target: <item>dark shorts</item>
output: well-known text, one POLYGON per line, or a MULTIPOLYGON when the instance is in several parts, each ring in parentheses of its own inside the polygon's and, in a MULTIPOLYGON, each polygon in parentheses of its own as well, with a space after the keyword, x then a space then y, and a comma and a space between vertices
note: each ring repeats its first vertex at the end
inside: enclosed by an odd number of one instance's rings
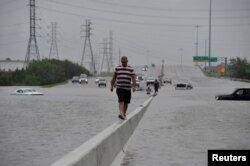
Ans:
POLYGON ((118 98, 118 102, 123 102, 129 104, 131 99, 131 90, 128 90, 117 88, 116 91, 118 98))

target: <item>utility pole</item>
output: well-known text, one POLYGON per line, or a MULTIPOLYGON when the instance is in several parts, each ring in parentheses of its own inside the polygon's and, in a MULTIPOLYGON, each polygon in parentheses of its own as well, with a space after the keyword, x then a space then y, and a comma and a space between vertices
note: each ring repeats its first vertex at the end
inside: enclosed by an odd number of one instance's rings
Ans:
POLYGON ((40 56, 37 43, 36 36, 36 15, 35 10, 36 6, 35 4, 35 0, 30 0, 29 4, 30 8, 30 35, 27 49, 26 54, 25 60, 24 62, 24 66, 22 67, 26 68, 30 61, 32 57, 35 59, 40 60, 40 56))
POLYGON ((199 35, 198 28, 201 26, 197 25, 195 27, 197 28, 196 35, 196 44, 195 42, 196 48, 196 56, 199 56, 198 51, 199 40, 198 35, 199 35))
POLYGON ((163 59, 162 61, 161 73, 161 77, 165 76, 164 75, 164 65, 165 61, 163 59))
POLYGON ((113 63, 113 35, 112 31, 110 31, 109 46, 109 73, 111 68, 112 70, 114 66, 113 63))
POLYGON ((212 0, 210 0, 209 16, 209 49, 208 47, 209 51, 208 49, 209 54, 208 63, 209 71, 211 66, 210 60, 211 56, 211 12, 212 4, 212 0))
POLYGON ((49 56, 49 59, 52 59, 54 54, 55 56, 56 57, 54 58, 59 59, 58 51, 57 42, 57 30, 56 32, 57 23, 55 22, 51 22, 51 44, 49 56))
POLYGON ((92 23, 88 18, 85 25, 80 25, 82 26, 80 27, 85 26, 85 30, 80 30, 85 32, 85 40, 83 50, 81 61, 81 66, 85 65, 84 64, 85 56, 87 59, 86 54, 86 52, 87 44, 90 50, 90 60, 89 69, 91 73, 96 74, 97 71, 96 70, 94 59, 91 43, 90 38, 91 33, 89 32, 93 29, 90 26, 92 23))
MULTIPOLYGON (((207 56, 207 40, 205 40, 205 56, 207 56)), ((206 60, 205 62, 205 69, 206 67, 206 60)))

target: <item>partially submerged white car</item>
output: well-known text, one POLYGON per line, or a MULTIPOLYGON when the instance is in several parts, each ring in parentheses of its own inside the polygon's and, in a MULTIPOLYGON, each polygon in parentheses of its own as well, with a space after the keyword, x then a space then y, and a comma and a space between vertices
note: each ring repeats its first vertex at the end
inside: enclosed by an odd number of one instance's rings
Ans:
POLYGON ((11 93, 11 95, 45 95, 41 92, 39 92, 32 88, 20 88, 16 90, 11 93))

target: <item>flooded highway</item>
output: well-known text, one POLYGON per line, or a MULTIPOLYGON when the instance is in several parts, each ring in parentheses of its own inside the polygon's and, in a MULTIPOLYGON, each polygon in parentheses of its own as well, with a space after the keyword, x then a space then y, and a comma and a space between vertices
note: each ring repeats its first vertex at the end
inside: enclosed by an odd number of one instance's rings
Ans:
MULTIPOLYGON (((207 149, 249 149, 250 141, 250 101, 219 101, 215 100, 215 95, 231 93, 235 88, 242 87, 250 87, 249 83, 238 82, 225 79, 208 78, 202 74, 198 67, 190 66, 183 67, 173 66, 165 66, 165 77, 172 79, 173 83, 182 82, 189 82, 195 87, 191 90, 175 90, 173 85, 167 84, 160 88, 158 95, 152 101, 134 134, 130 143, 124 160, 121 166, 140 166, 165 165, 169 166, 198 165, 207 165, 207 149)), ((10 95, 10 93, 19 87, 0 87, 0 165, 7 166, 11 166, 15 165, 22 166, 40 166, 49 165, 77 147, 98 133, 117 121, 118 109, 117 98, 115 92, 111 93, 108 87, 98 88, 94 78, 89 78, 89 84, 82 85, 69 83, 49 88, 35 87, 35 89, 46 94, 43 96, 20 96, 10 95)), ((132 102, 129 106, 128 112, 132 111, 150 97, 144 92, 136 91, 132 97, 132 102)), ((160 71, 159 66, 148 70, 145 74, 148 76, 154 76, 158 75, 160 71)), ((141 67, 135 67, 137 73, 141 72, 141 67)))
POLYGON ((204 76, 198 67, 186 66, 182 68, 171 66, 165 67, 165 74, 175 82, 189 82, 195 87, 191 90, 175 90, 172 85, 167 85, 159 90, 158 94, 154 99, 148 108, 146 113, 142 119, 129 144, 122 166, 198 166, 207 165, 207 153, 208 149, 250 149, 250 101, 221 101, 215 100, 215 95, 220 94, 229 94, 233 92, 235 88, 246 87, 250 87, 249 83, 238 82, 227 79, 223 79, 209 78, 204 76))
MULTIPOLYGON (((49 165, 77 147, 118 120, 118 104, 115 92, 111 93, 108 87, 98 88, 94 78, 89 78, 89 84, 80 85, 70 83, 50 88, 35 87, 36 90, 44 93, 44 96, 22 96, 10 95, 10 93, 20 87, 0 87, 0 166, 12 166, 16 165, 21 166, 42 166, 49 165)), ((131 103, 129 106, 128 113, 136 108, 145 101, 148 97, 145 92, 137 92, 132 95, 131 103)))

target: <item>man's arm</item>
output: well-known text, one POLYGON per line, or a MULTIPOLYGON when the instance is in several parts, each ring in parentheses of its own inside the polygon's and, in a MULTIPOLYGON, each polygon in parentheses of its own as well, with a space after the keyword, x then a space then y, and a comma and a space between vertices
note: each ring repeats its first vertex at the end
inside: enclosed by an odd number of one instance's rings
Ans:
POLYGON ((117 76, 115 72, 114 72, 113 76, 110 82, 111 84, 111 88, 110 89, 112 93, 113 89, 117 76))
POLYGON ((132 88, 133 92, 135 92, 136 82, 136 75, 134 75, 136 74, 132 75, 132 88))

